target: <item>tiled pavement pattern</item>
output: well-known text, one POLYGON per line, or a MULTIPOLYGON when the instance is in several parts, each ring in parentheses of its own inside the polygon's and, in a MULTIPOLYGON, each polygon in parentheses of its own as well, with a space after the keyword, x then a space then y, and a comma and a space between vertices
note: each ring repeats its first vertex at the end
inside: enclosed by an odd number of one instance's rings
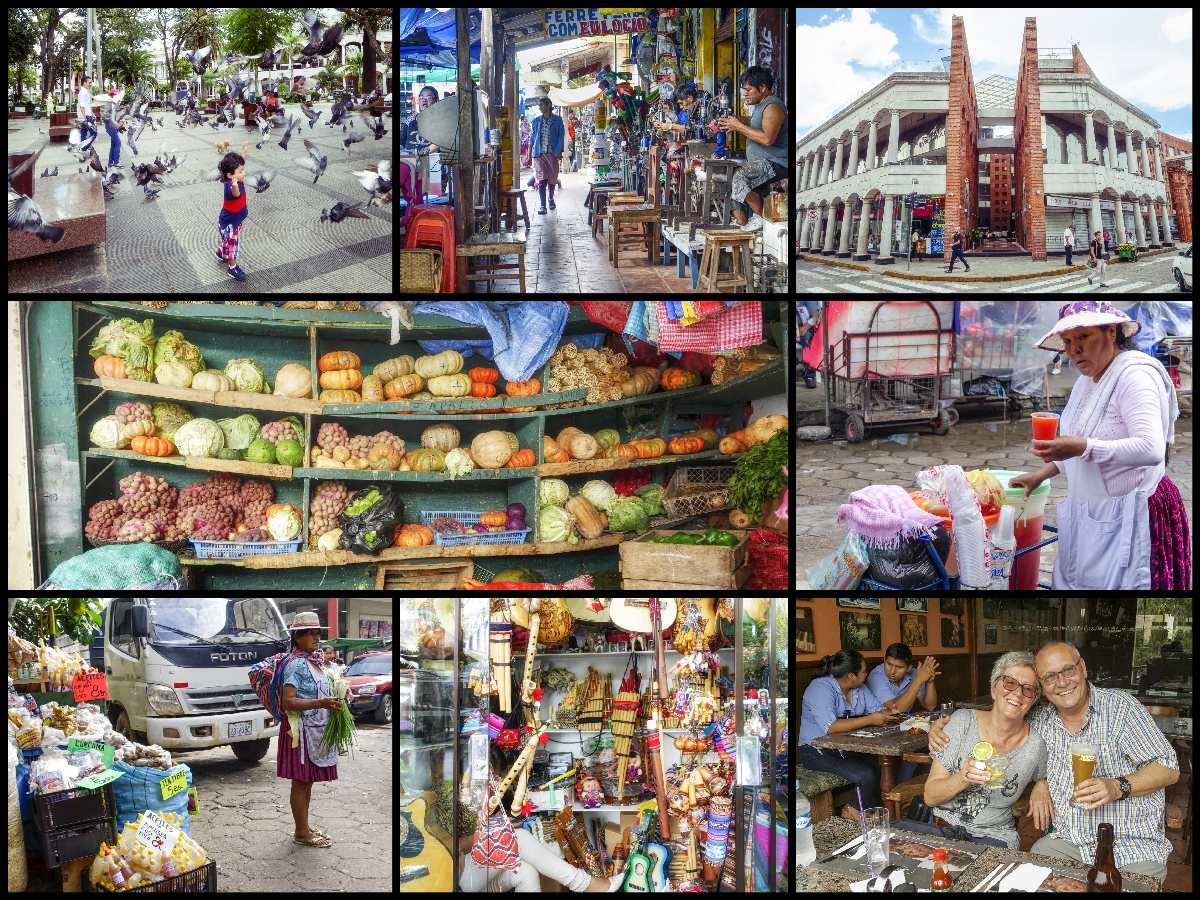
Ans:
MULTIPOLYGON (((998 405, 960 409, 961 420, 945 437, 934 436, 928 427, 902 426, 871 431, 861 444, 846 444, 839 417, 834 418, 834 437, 842 440, 821 442, 795 441, 797 588, 808 588, 804 571, 837 548, 845 536, 845 529, 836 523, 838 509, 850 493, 870 484, 896 484, 915 490, 915 472, 935 464, 958 464, 968 470, 984 467, 1006 470, 1031 471, 1041 465, 1041 460, 1030 452, 1031 438, 1028 404, 1025 412, 1011 415, 1007 424, 1000 420, 998 405)), ((1192 422, 1189 403, 1184 404, 1187 411, 1176 423, 1176 439, 1166 473, 1178 488, 1189 513, 1189 527, 1194 531, 1192 469, 1192 422)), ((1053 478, 1046 506, 1045 523, 1054 524, 1057 503, 1066 497, 1066 478, 1053 478)), ((822 410, 819 420, 823 424, 823 384, 817 390, 807 391, 800 380, 796 388, 798 406, 822 410)), ((1057 546, 1053 543, 1041 551, 1041 581, 1049 583, 1057 546)), ((1057 409, 1064 403, 1069 383, 1057 387, 1063 399, 1051 398, 1057 409)), ((1190 389, 1191 375, 1184 375, 1184 387, 1190 389)), ((815 413, 811 418, 799 417, 801 421, 819 422, 815 413)), ((1053 385, 1066 378, 1052 378, 1053 385)))
MULTIPOLYGON (((365 202, 370 196, 351 173, 393 156, 393 119, 383 117, 388 134, 377 142, 358 114, 352 128, 366 139, 350 145, 349 156, 341 150, 342 128, 326 126, 331 103, 314 106, 325 112, 311 130, 306 122, 294 133, 286 152, 277 145, 284 129, 273 128, 270 142, 257 151, 258 129, 197 126, 181 131, 171 110, 162 111, 164 124, 156 133, 147 128, 138 140, 139 156, 133 156, 124 140, 121 155, 125 176, 106 205, 107 240, 100 244, 9 263, 9 291, 21 293, 226 293, 303 292, 384 293, 392 291, 392 206, 363 207, 369 218, 321 223, 321 210, 342 202, 365 202), (217 221, 222 201, 222 185, 202 179, 222 158, 214 143, 229 140, 229 151, 240 152, 242 142, 248 139, 247 176, 273 167, 278 173, 267 192, 248 192, 248 216, 242 228, 238 261, 248 279, 236 283, 214 255, 219 245, 217 221), (163 140, 188 156, 180 168, 164 176, 157 200, 145 200, 131 170, 136 163, 153 161, 163 140), (306 153, 302 139, 310 139, 328 159, 326 172, 314 186, 311 174, 290 161, 306 153)), ((9 151, 33 150, 49 139, 37 130, 48 130, 46 120, 15 119, 9 125, 9 151)), ((49 145, 38 160, 38 172, 59 165, 59 177, 80 167, 61 141, 49 145)), ((102 127, 94 145, 103 163, 107 163, 110 138, 102 127)), ((299 114, 293 104, 284 111, 299 114)))

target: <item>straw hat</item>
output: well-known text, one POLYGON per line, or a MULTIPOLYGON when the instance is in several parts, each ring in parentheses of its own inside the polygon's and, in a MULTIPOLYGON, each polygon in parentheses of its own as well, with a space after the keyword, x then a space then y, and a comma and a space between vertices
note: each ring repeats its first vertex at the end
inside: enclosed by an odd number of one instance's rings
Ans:
POLYGON ((328 631, 328 627, 324 626, 320 626, 317 614, 313 612, 300 612, 295 615, 292 623, 287 630, 291 631, 316 629, 328 631))
POLYGON ((1109 325, 1117 325, 1128 338, 1140 331, 1141 324, 1130 319, 1128 315, 1116 309, 1108 302, 1101 301, 1081 300, 1064 304, 1059 311, 1059 320, 1054 327, 1034 345, 1036 348, 1061 352, 1066 350, 1060 333, 1070 329, 1082 327, 1098 327, 1103 328, 1109 325))

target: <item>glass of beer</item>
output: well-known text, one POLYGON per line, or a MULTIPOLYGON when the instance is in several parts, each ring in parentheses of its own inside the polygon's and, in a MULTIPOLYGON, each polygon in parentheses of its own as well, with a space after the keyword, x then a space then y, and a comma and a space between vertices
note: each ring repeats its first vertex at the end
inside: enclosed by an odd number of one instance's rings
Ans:
MULTIPOLYGON (((1076 788, 1083 782, 1093 777, 1093 773, 1097 762, 1099 747, 1094 744, 1076 741, 1071 743, 1069 748, 1071 757, 1074 779, 1074 784, 1076 788)), ((1080 809, 1088 804, 1072 800, 1073 804, 1080 809)))

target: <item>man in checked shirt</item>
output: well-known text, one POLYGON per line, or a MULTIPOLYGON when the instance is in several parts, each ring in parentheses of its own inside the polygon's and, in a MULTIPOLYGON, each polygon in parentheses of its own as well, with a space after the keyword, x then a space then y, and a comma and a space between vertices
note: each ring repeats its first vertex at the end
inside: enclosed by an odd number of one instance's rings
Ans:
MULTIPOLYGON (((1030 711, 1028 721, 1048 745, 1047 776, 1031 790, 1029 812, 1037 828, 1044 830, 1052 821, 1055 830, 1039 839, 1028 851, 1090 865, 1095 855, 1097 825, 1103 821, 1114 825, 1116 865, 1121 872, 1149 876, 1163 883, 1167 874, 1166 860, 1172 849, 1164 831, 1165 787, 1175 783, 1180 775, 1177 755, 1143 705, 1122 691, 1097 687, 1088 683, 1086 664, 1073 644, 1055 640, 1045 643, 1037 655, 1037 674, 1049 704, 1030 711), (1070 744, 1077 739, 1100 747, 1093 777, 1075 786, 1070 751, 1070 744)), ((929 746, 939 752, 949 744, 939 721, 930 728, 929 746)))

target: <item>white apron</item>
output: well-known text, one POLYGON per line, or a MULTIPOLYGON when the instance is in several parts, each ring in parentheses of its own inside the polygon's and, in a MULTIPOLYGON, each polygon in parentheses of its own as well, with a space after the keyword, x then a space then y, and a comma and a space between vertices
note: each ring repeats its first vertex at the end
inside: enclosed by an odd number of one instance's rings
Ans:
MULTIPOLYGON (((300 715, 301 729, 301 762, 303 766, 306 750, 310 762, 319 767, 326 767, 336 764, 338 757, 336 747, 322 752, 318 745, 328 723, 330 713, 328 709, 321 708, 315 711, 314 715, 307 717, 300 715)), ((317 699, 324 699, 331 696, 325 688, 325 679, 320 677, 321 673, 308 661, 311 668, 316 688, 317 699)))

